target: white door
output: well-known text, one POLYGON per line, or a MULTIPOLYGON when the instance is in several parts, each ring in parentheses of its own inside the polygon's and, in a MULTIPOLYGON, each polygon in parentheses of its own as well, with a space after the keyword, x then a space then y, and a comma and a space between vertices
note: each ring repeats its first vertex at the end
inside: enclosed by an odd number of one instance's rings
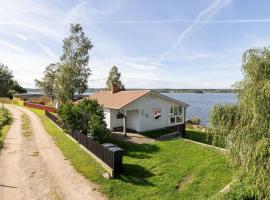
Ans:
POLYGON ((138 131, 139 125, 139 111, 137 110, 129 110, 131 111, 127 111, 126 116, 126 128, 128 129, 132 129, 138 131))

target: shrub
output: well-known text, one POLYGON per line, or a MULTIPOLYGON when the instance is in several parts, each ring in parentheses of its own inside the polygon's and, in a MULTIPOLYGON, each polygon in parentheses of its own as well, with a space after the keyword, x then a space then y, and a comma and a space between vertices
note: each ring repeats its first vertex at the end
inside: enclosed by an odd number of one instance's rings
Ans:
POLYGON ((254 187, 251 186, 245 182, 241 181, 238 181, 232 185, 229 192, 222 195, 216 198, 216 199, 229 200, 252 200, 261 199, 257 197, 259 196, 258 195, 254 187))
POLYGON ((0 111, 0 131, 2 127, 10 123, 11 119, 11 117, 9 115, 8 111, 5 109, 1 108, 0 111))
POLYGON ((239 119, 238 109, 237 105, 234 105, 228 104, 226 105, 215 105, 212 110, 210 114, 209 121, 209 134, 214 137, 213 138, 213 144, 216 145, 223 147, 227 146, 231 146, 231 144, 229 144, 229 134, 232 134, 233 130, 234 130, 239 119))
POLYGON ((87 135, 91 138, 97 141, 102 142, 104 138, 109 132, 110 131, 106 128, 105 117, 104 111, 102 106, 100 106, 96 100, 84 99, 74 104, 71 102, 67 102, 59 106, 58 113, 58 114, 66 129, 70 131, 74 130, 78 130, 87 135))
POLYGON ((106 129, 106 124, 104 124, 104 121, 102 117, 95 114, 94 114, 90 116, 90 119, 88 123, 88 136, 91 138, 100 142, 103 142, 105 137, 109 132, 107 128, 106 129))
POLYGON ((201 121, 200 118, 195 117, 187 121, 191 124, 194 125, 200 125, 201 121))
POLYGON ((77 120, 76 115, 73 108, 73 103, 69 101, 68 101, 59 106, 57 111, 58 115, 63 123, 64 127, 69 130, 75 130, 77 127, 77 120))

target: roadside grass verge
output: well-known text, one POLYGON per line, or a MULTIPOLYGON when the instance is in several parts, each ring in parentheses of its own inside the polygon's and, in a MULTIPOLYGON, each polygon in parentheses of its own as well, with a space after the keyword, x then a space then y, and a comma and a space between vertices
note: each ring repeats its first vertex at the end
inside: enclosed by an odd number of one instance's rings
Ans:
POLYGON ((0 151, 4 146, 4 141, 9 130, 11 121, 12 120, 11 115, 6 109, 2 110, 4 109, 0 108, 0 151))
POLYGON ((102 176, 103 170, 100 165, 74 142, 62 131, 53 124, 45 115, 43 111, 31 109, 39 116, 48 133, 50 134, 65 156, 79 173, 83 175, 88 179, 100 185, 100 191, 104 193, 109 199, 118 200, 134 200, 143 199, 152 200, 156 199, 167 200, 167 199, 174 200, 183 199, 187 200, 196 199, 207 199, 213 196, 232 180, 234 171, 228 163, 226 156, 221 154, 217 151, 203 146, 179 139, 162 142, 155 142, 151 144, 136 144, 121 142, 110 139, 106 141, 116 144, 125 150, 125 154, 123 159, 124 167, 124 172, 110 180, 105 180, 102 176))

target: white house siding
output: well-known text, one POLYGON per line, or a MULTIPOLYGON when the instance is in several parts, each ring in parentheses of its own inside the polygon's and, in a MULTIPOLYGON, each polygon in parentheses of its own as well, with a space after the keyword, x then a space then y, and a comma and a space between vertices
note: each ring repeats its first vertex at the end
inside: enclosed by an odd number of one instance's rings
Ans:
POLYGON ((111 118, 110 109, 104 108, 105 119, 106 125, 107 123, 107 128, 110 129, 111 129, 111 118))
MULTIPOLYGON (((124 108, 127 113, 128 113, 129 110, 138 110, 139 114, 138 121, 134 119, 132 122, 131 119, 128 125, 127 128, 129 128, 128 126, 133 127, 139 127, 136 130, 140 132, 157 129, 163 128, 165 127, 177 125, 178 124, 170 124, 169 121, 169 110, 171 106, 181 106, 181 104, 172 101, 165 98, 162 98, 157 95, 153 94, 150 94, 136 101, 125 108, 124 108), (154 116, 154 111, 157 110, 161 110, 161 115, 160 119, 155 119, 154 116)), ((183 105, 182 119, 183 119, 182 123, 177 123, 179 124, 183 124, 184 122, 184 107, 183 105)), ((124 110, 121 110, 121 112, 124 112, 124 110)), ((128 118, 127 121, 129 121, 128 118)))
POLYGON ((111 125, 110 127, 111 131, 112 129, 118 127, 122 127, 123 125, 123 119, 117 119, 117 115, 119 111, 114 109, 111 109, 110 112, 111 113, 110 118, 111 125))

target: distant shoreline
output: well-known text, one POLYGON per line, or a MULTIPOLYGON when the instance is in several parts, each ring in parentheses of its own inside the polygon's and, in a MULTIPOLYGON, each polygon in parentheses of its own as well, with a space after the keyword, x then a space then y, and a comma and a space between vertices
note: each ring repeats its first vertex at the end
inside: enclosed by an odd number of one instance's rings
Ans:
MULTIPOLYGON (((150 89, 156 92, 163 93, 199 93, 197 94, 204 93, 233 93, 237 92, 233 89, 175 89, 166 88, 162 89, 150 89)), ((105 88, 89 88, 84 92, 87 93, 92 93, 105 90, 103 89, 105 88)), ((38 89, 26 88, 28 93, 40 93, 42 92, 38 89)), ((127 88, 127 90, 140 90, 143 88, 127 88)))

